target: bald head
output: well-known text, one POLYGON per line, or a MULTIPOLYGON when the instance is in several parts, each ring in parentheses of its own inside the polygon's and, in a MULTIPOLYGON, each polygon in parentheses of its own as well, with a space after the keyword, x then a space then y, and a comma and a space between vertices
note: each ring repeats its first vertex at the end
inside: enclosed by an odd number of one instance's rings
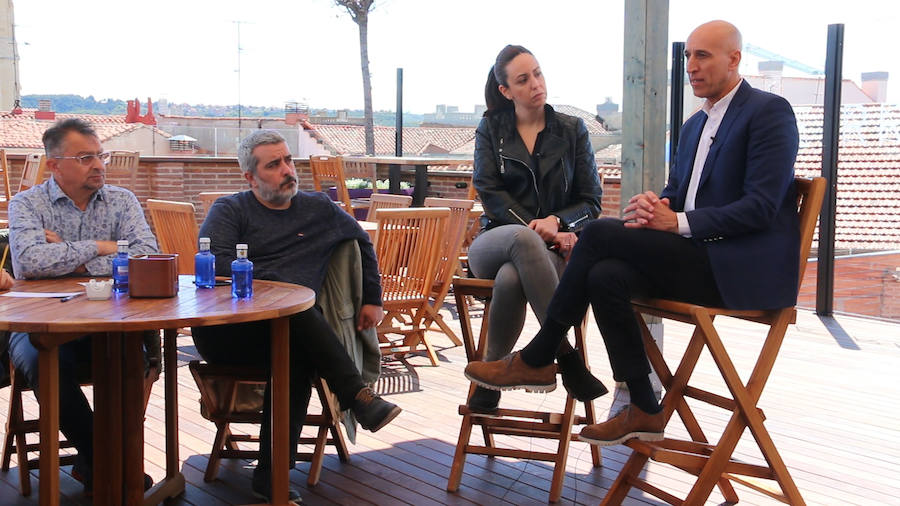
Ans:
POLYGON ((727 51, 742 50, 742 37, 740 31, 732 24, 726 21, 720 20, 715 20, 703 24, 697 27, 691 34, 688 39, 695 36, 707 37, 716 41, 721 47, 727 51))
POLYGON ((740 81, 738 70, 741 58, 742 38, 738 29, 729 22, 717 20, 700 25, 688 37, 685 48, 686 68, 695 95, 715 103, 731 91, 740 81))

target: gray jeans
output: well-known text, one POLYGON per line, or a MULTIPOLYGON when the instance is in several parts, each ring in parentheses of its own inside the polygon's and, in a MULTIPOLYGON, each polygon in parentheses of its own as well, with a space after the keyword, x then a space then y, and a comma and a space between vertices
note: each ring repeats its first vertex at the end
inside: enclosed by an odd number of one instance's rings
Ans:
POLYGON ((539 322, 543 323, 547 309, 565 266, 564 258, 549 250, 538 234, 529 228, 521 225, 505 225, 482 232, 473 242, 468 251, 469 267, 477 278, 494 279, 493 299, 489 316, 488 343, 484 359, 488 361, 500 359, 511 351, 523 329, 526 313, 526 303, 530 304, 539 322))

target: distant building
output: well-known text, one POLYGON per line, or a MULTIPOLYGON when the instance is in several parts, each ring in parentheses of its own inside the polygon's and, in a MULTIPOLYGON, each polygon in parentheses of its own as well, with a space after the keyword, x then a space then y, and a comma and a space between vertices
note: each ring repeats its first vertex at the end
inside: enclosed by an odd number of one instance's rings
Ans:
POLYGON ((422 125, 426 127, 453 126, 472 126, 474 127, 478 125, 486 109, 485 105, 478 105, 474 106, 474 112, 470 113, 466 112, 459 112, 458 106, 449 106, 442 104, 436 106, 434 113, 425 113, 422 125))
POLYGON ((89 122, 97 132, 104 149, 138 151, 144 155, 171 155, 169 144, 169 133, 154 126, 141 123, 127 123, 124 115, 104 115, 57 113, 52 111, 50 103, 42 105, 48 110, 23 109, 17 114, 4 111, 0 113, 0 147, 11 153, 30 153, 43 151, 42 137, 45 130, 53 125, 56 121, 76 117, 89 122))
POLYGON ((310 115, 309 118, 309 122, 313 124, 332 125, 365 125, 365 117, 350 117, 348 109, 343 109, 341 110, 337 110, 335 115, 333 116, 327 113, 327 111, 319 111, 310 115))

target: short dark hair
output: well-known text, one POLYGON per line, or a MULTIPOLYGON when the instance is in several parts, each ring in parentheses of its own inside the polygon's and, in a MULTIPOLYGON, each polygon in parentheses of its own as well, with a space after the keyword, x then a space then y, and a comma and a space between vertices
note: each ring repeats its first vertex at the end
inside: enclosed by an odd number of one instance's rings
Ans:
POLYGON ((506 69, 507 65, 517 56, 523 53, 532 54, 528 49, 518 45, 506 45, 497 56, 494 64, 490 69, 485 87, 486 110, 484 115, 487 116, 502 110, 515 108, 513 102, 502 95, 497 87, 501 85, 508 87, 508 77, 506 69))
POLYGON ((99 137, 93 127, 87 122, 78 118, 68 118, 70 119, 60 120, 44 132, 42 139, 47 157, 58 156, 62 150, 62 144, 64 139, 68 133, 74 131, 83 135, 88 136, 99 137))

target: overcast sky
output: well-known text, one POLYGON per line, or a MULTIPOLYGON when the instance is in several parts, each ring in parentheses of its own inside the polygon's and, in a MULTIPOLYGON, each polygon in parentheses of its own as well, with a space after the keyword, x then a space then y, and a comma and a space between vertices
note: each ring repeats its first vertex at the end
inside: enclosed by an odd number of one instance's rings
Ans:
MULTIPOLYGON (((67 93, 119 99, 135 98, 210 104, 242 104, 281 107, 285 101, 304 101, 314 108, 363 108, 357 25, 329 0, 82 0, 13 0, 22 94, 67 93), (240 74, 238 70, 238 27, 240 31, 240 74)), ((436 104, 456 105, 464 112, 483 102, 484 78, 497 53, 506 43, 523 44, 536 55, 546 74, 549 102, 571 104, 591 111, 608 96, 621 104, 624 0, 450 0, 385 0, 377 3, 369 21, 369 54, 373 76, 374 108, 394 110, 396 67, 404 67, 404 111, 417 113, 432 112, 436 104)), ((900 59, 897 54, 900 0, 756 0, 752 2, 725 0, 670 0, 669 40, 684 40, 694 26, 717 17, 736 23, 749 43, 823 70, 828 23, 845 23, 844 77, 859 82, 861 72, 889 71, 888 102, 900 102, 900 59)))

